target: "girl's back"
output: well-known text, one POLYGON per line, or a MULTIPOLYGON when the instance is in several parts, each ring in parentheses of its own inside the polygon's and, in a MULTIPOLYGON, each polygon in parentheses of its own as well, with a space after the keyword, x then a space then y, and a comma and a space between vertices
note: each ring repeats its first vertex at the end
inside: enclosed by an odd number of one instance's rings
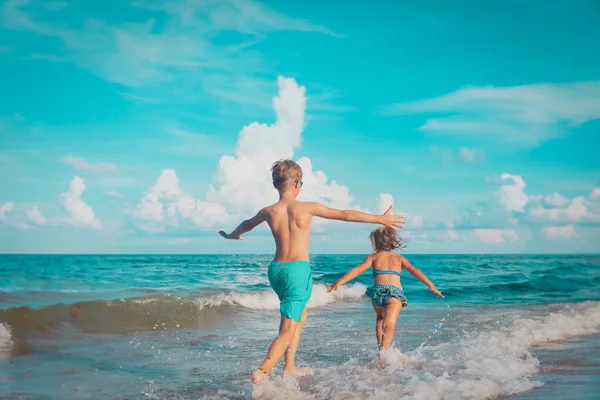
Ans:
POLYGON ((400 277, 402 269, 402 263, 403 257, 391 251, 381 251, 372 255, 372 266, 375 284, 396 286, 401 288, 400 277))

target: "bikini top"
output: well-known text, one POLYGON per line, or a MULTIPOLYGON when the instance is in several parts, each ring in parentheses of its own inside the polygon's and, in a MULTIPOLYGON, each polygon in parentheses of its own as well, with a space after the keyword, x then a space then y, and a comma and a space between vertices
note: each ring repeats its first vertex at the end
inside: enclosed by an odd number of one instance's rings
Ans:
POLYGON ((373 269, 373 276, 383 275, 387 274, 396 275, 399 277, 401 276, 401 273, 397 271, 393 270, 377 270, 373 269))

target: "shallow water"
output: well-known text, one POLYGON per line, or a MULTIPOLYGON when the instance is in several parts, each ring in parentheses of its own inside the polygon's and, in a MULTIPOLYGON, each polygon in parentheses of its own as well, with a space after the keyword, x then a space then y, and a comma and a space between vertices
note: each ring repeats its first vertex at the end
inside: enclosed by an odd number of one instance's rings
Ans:
POLYGON ((407 256, 444 292, 446 299, 436 299, 423 285, 405 273, 402 280, 410 305, 402 312, 396 332, 395 349, 389 353, 385 370, 375 368, 374 314, 363 292, 372 279, 368 272, 333 295, 325 294, 326 286, 363 259, 354 255, 312 256, 315 285, 309 308, 309 315, 298 356, 298 364, 315 368, 314 376, 301 379, 275 380, 253 388, 247 374, 259 365, 278 328, 278 300, 268 286, 266 271, 270 256, 0 256, 0 394, 9 398, 95 398, 239 399, 244 398, 352 399, 403 398, 429 399, 540 398, 594 399, 600 388, 600 294, 600 256, 407 256))

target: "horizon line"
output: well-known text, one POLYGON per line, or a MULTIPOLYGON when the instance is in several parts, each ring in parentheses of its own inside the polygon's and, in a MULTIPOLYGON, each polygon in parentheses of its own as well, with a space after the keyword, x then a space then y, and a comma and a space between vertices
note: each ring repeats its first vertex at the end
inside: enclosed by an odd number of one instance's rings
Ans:
MULTIPOLYGON (((0 256, 69 256, 73 255, 82 256, 147 256, 151 255, 158 256, 271 256, 274 254, 268 253, 18 253, 0 253, 0 256)), ((600 256, 600 252, 596 253, 592 252, 574 253, 566 253, 562 252, 548 253, 530 252, 532 253, 398 253, 412 256, 419 255, 441 255, 445 256, 468 255, 506 256, 517 255, 562 255, 566 256, 589 255, 596 255, 600 256)), ((360 252, 362 253, 309 253, 309 256, 344 255, 362 255, 371 253, 360 252)))

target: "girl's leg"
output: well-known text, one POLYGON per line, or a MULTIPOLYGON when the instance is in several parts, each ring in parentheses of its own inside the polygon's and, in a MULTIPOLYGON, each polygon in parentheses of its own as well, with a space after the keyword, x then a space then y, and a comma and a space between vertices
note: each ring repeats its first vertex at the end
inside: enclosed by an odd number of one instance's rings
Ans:
POLYGON ((391 345, 393 339, 395 327, 399 314, 402 309, 402 302, 395 298, 392 298, 385 307, 385 317, 383 323, 383 334, 382 349, 387 350, 391 345))
POLYGON ((301 333, 305 322, 307 317, 307 312, 304 308, 301 319, 296 328, 295 332, 288 348, 285 353, 283 377, 287 377, 288 375, 297 376, 301 376, 309 374, 313 371, 309 368, 302 370, 295 367, 295 357, 299 343, 301 333))
POLYGON ((374 309, 376 313, 376 336, 377 340, 378 348, 382 347, 383 338, 382 340, 383 330, 383 324, 385 316, 385 308, 377 305, 373 300, 372 303, 374 309))
POLYGON ((279 334, 272 343, 265 359, 259 369, 253 371, 251 378, 253 383, 257 384, 267 377, 271 371, 289 347, 299 323, 291 319, 285 317, 281 317, 279 334))

